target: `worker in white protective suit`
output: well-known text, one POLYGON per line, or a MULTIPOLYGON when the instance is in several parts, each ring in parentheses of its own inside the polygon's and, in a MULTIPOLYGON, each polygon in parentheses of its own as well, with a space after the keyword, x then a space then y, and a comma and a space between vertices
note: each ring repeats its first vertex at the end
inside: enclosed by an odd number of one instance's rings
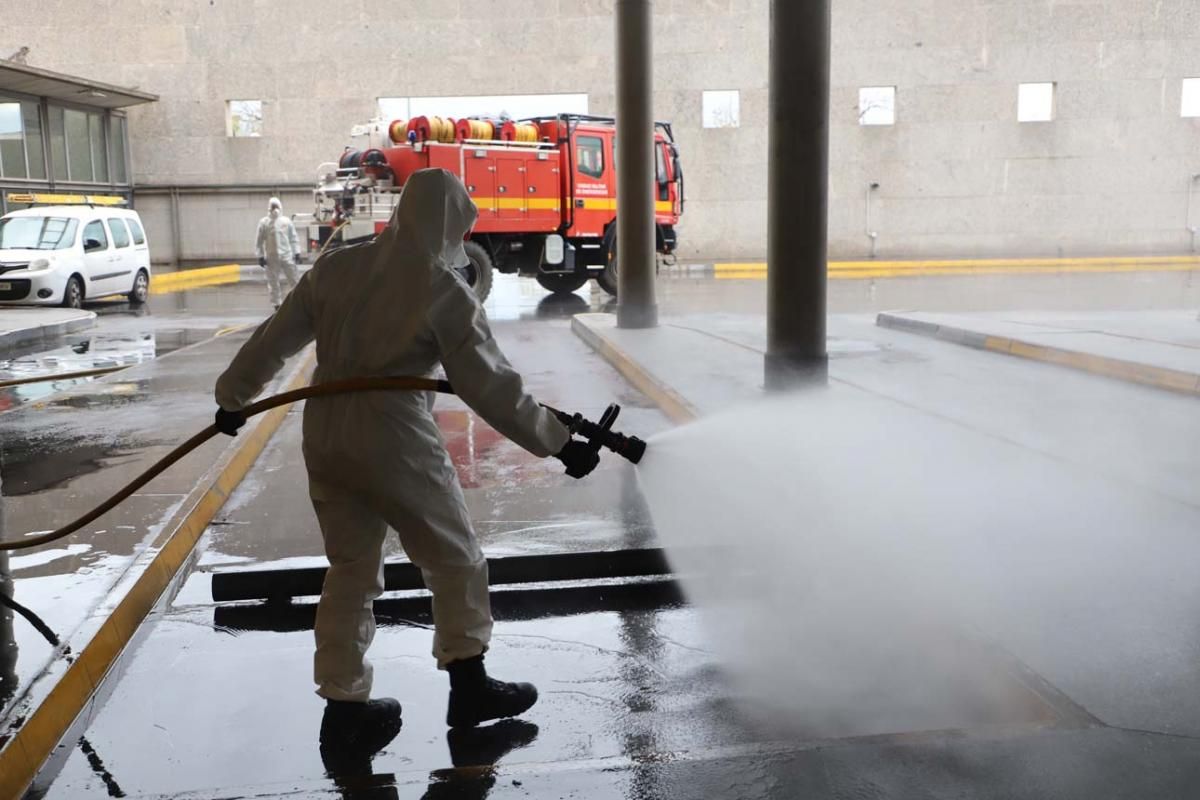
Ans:
POLYGON ((298 285, 297 265, 302 260, 297 232, 291 219, 283 215, 281 201, 276 197, 271 197, 268 202, 268 214, 260 220, 257 230, 256 249, 259 265, 266 270, 270 300, 275 309, 279 309, 284 296, 298 285))
MULTIPOLYGON (((348 394, 309 400, 304 410, 303 448, 312 499, 330 564, 315 622, 317 693, 328 700, 322 727, 322 753, 343 744, 376 752, 398 733, 400 706, 392 698, 371 700, 372 668, 364 656, 374 636, 373 600, 383 592, 381 563, 387 526, 397 531, 406 554, 421 570, 433 597, 434 657, 449 674, 451 686, 447 722, 454 729, 522 713, 537 700, 536 689, 528 683, 503 683, 487 676, 482 662, 492 631, 486 562, 474 535, 457 476, 431 413, 433 394, 397 391, 348 394)), ((444 170, 421 170, 410 177, 388 227, 371 243, 345 247, 321 257, 274 314, 254 332, 216 383, 217 427, 233 436, 244 421, 240 412, 292 355, 316 338, 316 382, 364 376, 427 376, 439 362, 458 395, 488 423, 534 455, 559 457, 573 477, 583 477, 597 465, 598 455, 525 392, 523 384, 498 347, 478 299, 454 269, 468 263, 462 244, 478 214, 461 182, 444 170)))

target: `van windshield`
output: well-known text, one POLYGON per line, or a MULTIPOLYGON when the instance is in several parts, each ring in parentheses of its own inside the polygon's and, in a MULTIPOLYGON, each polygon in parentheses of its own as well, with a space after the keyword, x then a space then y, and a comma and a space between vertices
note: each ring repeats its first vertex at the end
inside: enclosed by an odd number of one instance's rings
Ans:
POLYGON ((11 249, 57 250, 70 248, 74 244, 78 221, 70 218, 43 216, 21 216, 0 219, 0 250, 11 249))

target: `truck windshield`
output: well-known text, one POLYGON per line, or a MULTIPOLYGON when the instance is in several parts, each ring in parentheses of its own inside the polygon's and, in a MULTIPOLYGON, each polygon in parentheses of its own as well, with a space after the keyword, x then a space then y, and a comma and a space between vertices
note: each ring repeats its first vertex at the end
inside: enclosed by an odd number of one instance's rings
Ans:
POLYGON ((13 249, 57 250, 70 248, 74 242, 78 221, 74 219, 57 217, 22 216, 0 219, 0 250, 13 249))

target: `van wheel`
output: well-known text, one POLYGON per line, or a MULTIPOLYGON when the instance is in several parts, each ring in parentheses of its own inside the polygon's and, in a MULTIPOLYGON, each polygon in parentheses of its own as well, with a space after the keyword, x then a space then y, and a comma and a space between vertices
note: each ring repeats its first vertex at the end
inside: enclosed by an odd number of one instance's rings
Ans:
POLYGON ((132 290, 127 295, 130 305, 142 305, 147 302, 149 291, 149 276, 146 270, 139 270, 136 276, 132 290))
POLYGON ((572 293, 584 285, 589 279, 588 273, 583 270, 566 273, 551 273, 539 272, 536 276, 536 280, 542 287, 553 293, 560 294, 572 293))
POLYGON ((618 281, 619 271, 618 266, 616 224, 614 223, 609 228, 605 235, 603 242, 604 266, 603 270, 598 274, 596 279, 599 286, 606 292, 614 297, 618 296, 618 281))
POLYGON ((470 262, 462 271, 463 276, 466 281, 474 290, 480 302, 484 302, 490 293, 493 282, 493 262, 487 250, 481 245, 473 241, 464 242, 464 250, 470 262))
POLYGON ((83 283, 79 276, 73 275, 69 279, 66 285, 62 302, 62 306, 67 308, 82 309, 84 297, 85 296, 83 283))

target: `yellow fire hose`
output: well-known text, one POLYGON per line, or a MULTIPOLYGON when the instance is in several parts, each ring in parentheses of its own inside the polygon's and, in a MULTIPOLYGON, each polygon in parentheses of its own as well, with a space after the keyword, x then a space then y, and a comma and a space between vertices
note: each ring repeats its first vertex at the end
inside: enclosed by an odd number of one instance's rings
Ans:
MULTIPOLYGON (((381 378, 356 378, 316 384, 265 398, 247 407, 242 413, 247 419, 279 406, 317 397, 365 391, 431 391, 453 395, 453 390, 447 381, 410 377, 385 377, 381 378)), ((214 424, 208 426, 181 444, 97 507, 70 523, 51 532, 16 541, 0 542, 0 552, 31 548, 61 539, 78 531, 118 505, 139 489, 179 460, 217 434, 218 430, 214 424)))

